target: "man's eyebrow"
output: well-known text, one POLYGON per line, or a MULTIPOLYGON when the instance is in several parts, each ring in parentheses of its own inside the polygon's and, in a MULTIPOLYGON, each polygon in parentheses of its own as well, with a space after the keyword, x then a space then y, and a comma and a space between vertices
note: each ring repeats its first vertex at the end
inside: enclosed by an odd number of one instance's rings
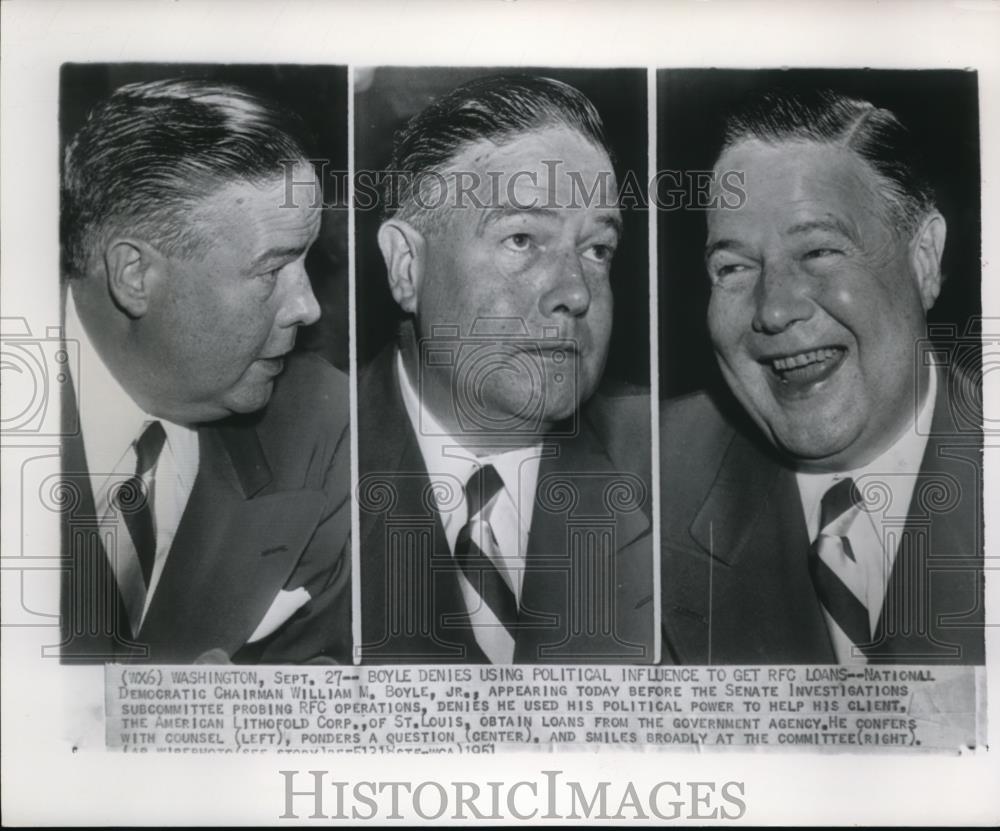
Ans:
MULTIPOLYGON (((489 208, 481 215, 477 225, 477 234, 482 234, 490 225, 512 216, 539 216, 544 218, 557 219, 560 213, 554 209, 539 207, 517 207, 509 205, 500 205, 489 208)), ((617 234, 619 238, 623 235, 624 227, 620 216, 616 213, 607 213, 599 215, 596 221, 600 224, 610 226, 617 234)))
POLYGON ((856 234, 846 223, 835 217, 821 219, 809 220, 793 224, 784 231, 784 236, 790 236, 804 234, 816 231, 830 232, 838 234, 853 242, 856 240, 856 234))
POLYGON ((624 230, 623 222, 619 214, 615 213, 607 213, 600 215, 597 219, 597 223, 609 226, 615 231, 619 239, 623 236, 624 230))
POLYGON ((514 216, 539 216, 547 218, 556 218, 557 213, 554 209, 530 206, 520 207, 509 205, 498 205, 489 208, 482 213, 477 224, 476 232, 481 235, 488 227, 506 218, 514 216))
POLYGON ((255 258, 251 264, 250 269, 255 269, 266 263, 282 259, 295 260, 307 250, 309 246, 277 246, 267 250, 255 258))
MULTIPOLYGON (((838 234, 853 243, 857 244, 857 235, 846 223, 834 217, 803 221, 790 226, 783 232, 784 236, 801 235, 816 231, 820 231, 838 234)), ((706 246, 704 256, 706 262, 716 251, 733 251, 740 253, 746 251, 746 246, 738 240, 725 238, 715 241, 706 246)))
POLYGON ((715 241, 706 246, 704 253, 704 259, 707 261, 716 251, 734 251, 741 252, 746 250, 746 246, 737 240, 724 238, 715 241))

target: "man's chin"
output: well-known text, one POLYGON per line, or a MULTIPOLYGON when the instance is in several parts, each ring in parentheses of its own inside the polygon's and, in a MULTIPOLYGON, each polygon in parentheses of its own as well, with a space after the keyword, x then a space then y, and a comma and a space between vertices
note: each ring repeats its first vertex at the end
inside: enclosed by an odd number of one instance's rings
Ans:
POLYGON ((227 402, 230 412, 240 414, 249 414, 264 408, 270 400, 274 385, 274 378, 264 381, 260 381, 242 388, 234 392, 227 402))
POLYGON ((545 407, 541 421, 546 425, 545 430, 549 429, 553 426, 572 417, 579 408, 580 404, 576 399, 564 402, 553 402, 545 407))
POLYGON ((510 439, 524 440, 542 438, 559 424, 571 418, 577 409, 576 401, 566 402, 546 402, 540 407, 536 401, 535 406, 516 409, 508 401, 495 404, 488 418, 480 411, 473 418, 465 420, 464 425, 467 429, 462 433, 468 438, 476 439, 483 438, 499 439, 503 437, 510 439))
POLYGON ((772 441, 794 466, 806 470, 846 470, 857 466, 856 452, 855 448, 860 430, 844 429, 843 423, 835 426, 814 421, 770 424, 767 432, 772 441))
POLYGON ((734 387, 736 397, 767 439, 792 462, 819 463, 826 459, 836 458, 848 451, 864 428, 860 414, 829 400, 780 400, 771 394, 766 384, 758 384, 752 392, 747 386, 734 387))

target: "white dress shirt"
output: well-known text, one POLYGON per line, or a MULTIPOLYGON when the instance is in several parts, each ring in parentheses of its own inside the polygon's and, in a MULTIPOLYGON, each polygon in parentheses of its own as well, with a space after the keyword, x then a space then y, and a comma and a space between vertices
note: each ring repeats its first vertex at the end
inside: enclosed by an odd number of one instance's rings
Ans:
MULTIPOLYGON (((197 475, 199 463, 199 437, 196 429, 157 418, 143 411, 118 383, 100 358, 77 314, 71 290, 67 290, 65 309, 65 338, 79 343, 79 370, 70 367, 97 517, 107 519, 116 513, 109 503, 115 487, 135 473, 136 457, 133 445, 150 421, 160 420, 167 438, 152 474, 153 518, 156 540, 156 554, 153 568, 138 622, 144 618, 160 578, 197 475)), ((136 589, 137 565, 134 549, 119 545, 118 556, 109 555, 110 563, 127 606, 136 589)))
POLYGON ((469 518, 465 492, 466 483, 478 467, 493 465, 504 484, 490 515, 490 523, 504 562, 495 564, 506 577, 519 604, 541 457, 542 443, 485 455, 477 455, 446 434, 444 428, 422 404, 404 365, 401 354, 397 352, 396 371, 404 404, 432 485, 435 499, 450 551, 454 554, 457 537, 469 518))
MULTIPOLYGON (((832 473, 796 473, 809 539, 814 542, 820 532, 821 499, 832 485, 845 478, 852 478, 864 500, 864 508, 851 523, 847 535, 858 567, 844 582, 867 608, 872 634, 876 631, 900 539, 926 448, 937 391, 937 371, 931 368, 927 393, 916 419, 891 447, 870 463, 855 470, 832 473)), ((847 636, 833 624, 831 630, 838 656, 852 652, 847 636)))

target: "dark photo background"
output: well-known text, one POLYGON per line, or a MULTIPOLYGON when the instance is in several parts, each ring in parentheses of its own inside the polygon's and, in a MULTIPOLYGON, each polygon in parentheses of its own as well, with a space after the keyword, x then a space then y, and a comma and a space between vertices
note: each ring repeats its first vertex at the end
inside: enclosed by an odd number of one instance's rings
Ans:
POLYGON ((235 83, 279 103, 302 118, 309 153, 323 173, 324 208, 320 235, 307 257, 307 269, 323 313, 319 323, 299 331, 296 348, 319 352, 341 370, 348 370, 348 253, 346 196, 347 144, 347 68, 342 66, 129 63, 123 64, 64 64, 61 69, 60 124, 61 150, 84 122, 93 105, 126 83, 174 78, 202 79, 235 83))
MULTIPOLYGON (((923 142, 928 168, 948 228, 943 261, 944 287, 928 321, 955 325, 959 336, 966 334, 970 320, 981 313, 979 125, 977 75, 970 71, 934 70, 746 70, 684 69, 658 71, 658 170, 710 171, 720 147, 725 116, 749 97, 775 87, 794 90, 828 88, 891 109, 923 142)), ((710 289, 702 260, 706 230, 703 210, 660 210, 658 216, 659 369, 661 398, 685 393, 721 382, 708 336, 705 318, 710 289)))
MULTIPOLYGON (((602 116, 610 144, 617 158, 616 173, 620 184, 627 169, 642 183, 648 181, 646 70, 637 69, 471 68, 418 68, 384 67, 355 70, 355 171, 383 171, 390 161, 394 132, 419 111, 455 87, 473 78, 496 74, 531 74, 551 77, 570 84, 588 96, 602 116)), ((611 271, 615 305, 613 332, 605 379, 649 387, 648 219, 645 210, 627 210, 622 212, 625 232, 611 271)), ((380 210, 358 210, 356 214, 357 334, 359 367, 366 365, 395 334, 402 315, 389 293, 384 264, 375 238, 381 219, 380 210)))

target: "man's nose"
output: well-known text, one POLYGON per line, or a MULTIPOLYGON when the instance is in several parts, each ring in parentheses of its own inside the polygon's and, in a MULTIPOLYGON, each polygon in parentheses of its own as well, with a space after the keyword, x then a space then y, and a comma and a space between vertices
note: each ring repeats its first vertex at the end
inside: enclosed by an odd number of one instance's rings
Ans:
POLYGON ((756 288, 755 311, 752 324, 755 332, 770 334, 781 332, 796 322, 807 319, 812 315, 814 308, 809 292, 808 280, 797 274, 790 264, 783 263, 765 264, 756 288))
POLYGON ((308 326, 318 321, 321 315, 320 307, 311 286, 308 274, 303 264, 298 264, 289 276, 290 283, 288 287, 279 322, 283 327, 298 326, 308 326))
POLYGON ((540 301, 540 310, 545 317, 552 317, 560 315, 579 316, 586 313, 591 303, 591 293, 585 277, 584 267, 578 254, 574 251, 567 251, 557 255, 547 271, 546 282, 540 301))

